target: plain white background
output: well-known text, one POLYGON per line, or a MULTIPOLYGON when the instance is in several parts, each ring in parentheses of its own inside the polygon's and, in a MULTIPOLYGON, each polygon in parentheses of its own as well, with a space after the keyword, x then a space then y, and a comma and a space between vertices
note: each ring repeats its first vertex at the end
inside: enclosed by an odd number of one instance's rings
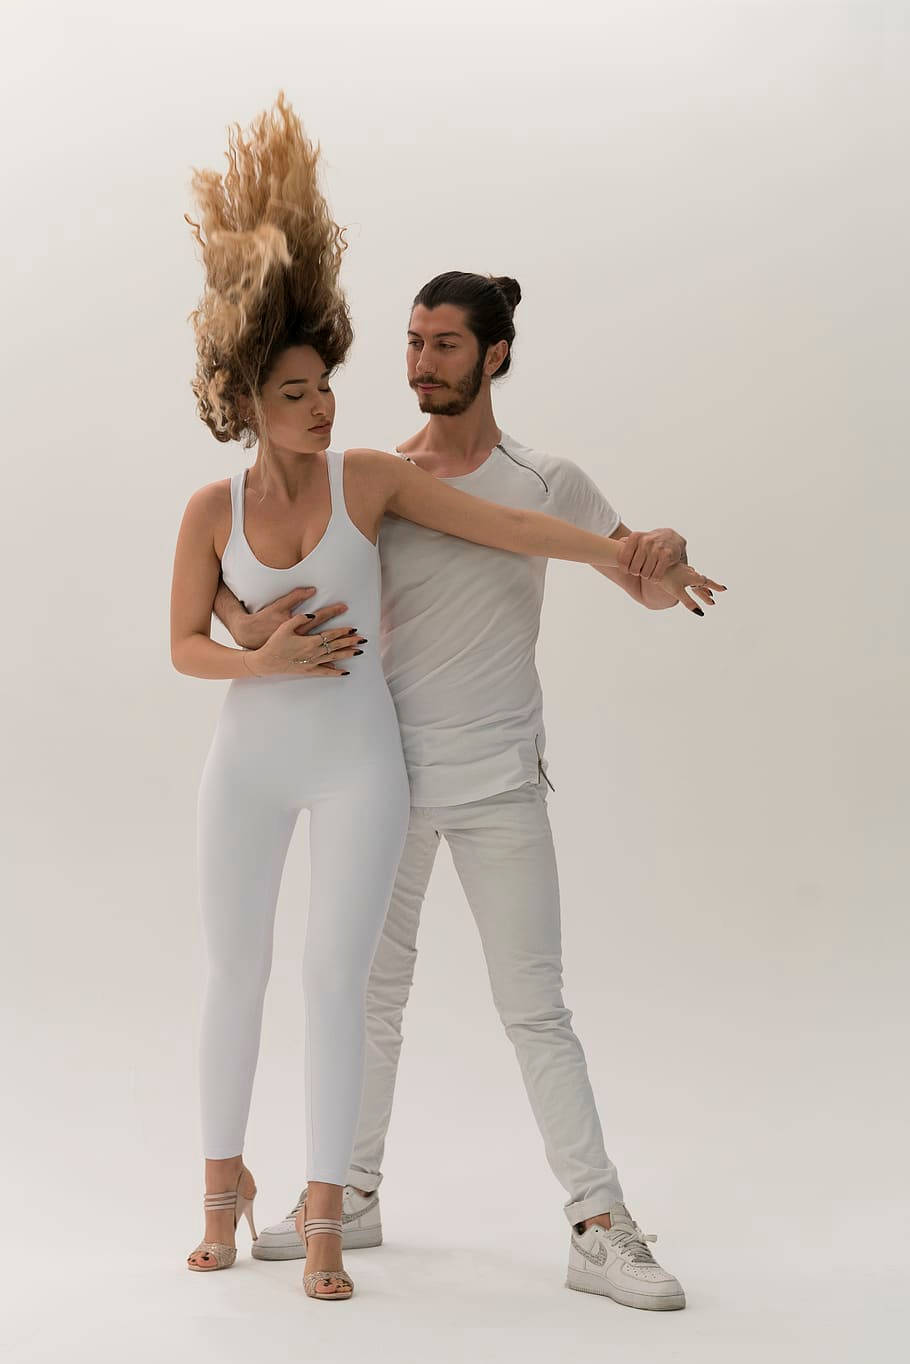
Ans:
MULTIPOLYGON (((671 3, 237 5, 163 2, 138 11, 108 3, 14 5, 5 62, 3 415, 5 986, 4 1341, 12 1360, 533 1360, 585 1355, 634 1362, 895 1359, 905 1248, 905 908, 899 896, 906 663, 907 7, 898 1, 671 3), (189 1275, 182 1262, 202 1230, 195 1054, 201 958, 193 863, 195 790, 225 685, 180 677, 169 665, 167 608, 175 530, 191 491, 244 466, 246 452, 215 442, 193 413, 191 312, 202 279, 186 223, 191 166, 222 167, 227 123, 248 123, 283 88, 325 153, 325 190, 351 241, 344 272, 358 336, 339 380, 336 443, 391 446, 420 425, 403 370, 409 300, 430 275, 453 268, 514 275, 523 287, 512 373, 495 397, 500 423, 520 440, 578 460, 634 528, 672 525, 688 536, 691 562, 730 588, 707 618, 644 611, 589 569, 552 564, 540 646, 564 904, 566 988, 631 1209, 690 1295, 685 1313, 641 1314, 562 1288, 568 1231, 511 1052, 491 1003, 475 930, 444 850, 427 900, 383 1188, 385 1246, 348 1257, 359 1291, 331 1312, 303 1299, 299 1266, 240 1261, 228 1275, 189 1275)), ((301 820, 286 871, 248 1147, 264 1223, 290 1208, 303 1178, 301 951, 307 892, 306 824, 301 820)))

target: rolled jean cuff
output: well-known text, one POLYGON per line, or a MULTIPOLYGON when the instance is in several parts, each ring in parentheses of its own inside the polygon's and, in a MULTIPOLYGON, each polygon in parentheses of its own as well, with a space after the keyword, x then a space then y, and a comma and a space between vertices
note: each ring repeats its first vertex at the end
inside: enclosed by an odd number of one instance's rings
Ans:
POLYGON ((383 1177, 381 1173, 372 1173, 351 1165, 347 1171, 346 1183, 367 1193, 371 1193, 378 1189, 383 1177))
POLYGON ((307 1186, 311 1183, 323 1183, 343 1188, 346 1183, 350 1182, 347 1178, 347 1174, 330 1167, 316 1167, 316 1171, 312 1171, 312 1166, 307 1172, 306 1180, 307 1186))
POLYGON ((622 1191, 618 1182, 605 1187, 603 1192, 572 1203, 566 1204, 564 1210, 570 1224, 574 1226, 588 1218, 598 1216, 609 1212, 611 1206, 615 1203, 624 1201, 622 1191))

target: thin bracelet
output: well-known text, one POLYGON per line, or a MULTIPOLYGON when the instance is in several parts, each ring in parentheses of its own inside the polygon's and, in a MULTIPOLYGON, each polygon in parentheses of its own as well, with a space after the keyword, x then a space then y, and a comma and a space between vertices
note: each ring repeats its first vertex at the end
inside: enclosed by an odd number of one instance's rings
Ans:
POLYGON ((248 664, 246 661, 246 651, 242 649, 241 653, 241 657, 242 661, 250 674, 255 677, 260 676, 254 672, 254 670, 250 669, 248 664))

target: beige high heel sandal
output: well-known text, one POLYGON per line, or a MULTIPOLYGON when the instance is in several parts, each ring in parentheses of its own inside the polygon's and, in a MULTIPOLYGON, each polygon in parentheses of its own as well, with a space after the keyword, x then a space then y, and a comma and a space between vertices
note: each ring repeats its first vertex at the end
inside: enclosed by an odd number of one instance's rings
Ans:
MULTIPOLYGON (((248 1173, 244 1167, 240 1172, 235 1190, 209 1194, 204 1197, 204 1210, 233 1210, 235 1232, 241 1217, 245 1215, 248 1221, 252 1239, 257 1239, 253 1218, 253 1203, 257 1192, 254 1184, 254 1194, 248 1198, 240 1193, 239 1186, 244 1174, 248 1173)), ((187 1267, 193 1271, 210 1272, 231 1267, 235 1262, 237 1253, 236 1246, 201 1241, 187 1259, 187 1267), (215 1261, 214 1266, 210 1267, 190 1262, 191 1257, 201 1252, 215 1261)))
MULTIPOLYGON (((343 1269, 326 1269, 303 1274, 303 1284, 306 1295, 312 1298, 329 1301, 350 1299, 354 1290, 354 1282, 343 1269), (333 1279, 342 1280, 348 1287, 332 1293, 322 1293, 315 1291, 317 1282, 331 1283, 333 1279)), ((341 1241, 342 1235, 342 1221, 333 1219, 316 1219, 306 1220, 306 1203, 303 1210, 304 1220, 304 1240, 305 1246, 310 1235, 323 1234, 335 1234, 341 1241)))

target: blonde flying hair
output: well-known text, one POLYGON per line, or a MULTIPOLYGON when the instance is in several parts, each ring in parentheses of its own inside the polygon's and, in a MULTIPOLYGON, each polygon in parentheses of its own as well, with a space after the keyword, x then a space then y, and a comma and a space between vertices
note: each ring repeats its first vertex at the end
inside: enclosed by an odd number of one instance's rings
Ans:
POLYGON ((342 363, 354 338, 346 301, 337 281, 345 245, 344 230, 335 223, 316 181, 320 148, 309 141, 282 90, 272 110, 259 114, 245 134, 238 123, 230 126, 226 173, 193 169, 192 188, 200 223, 184 214, 201 249, 205 276, 203 297, 191 315, 198 357, 192 385, 199 415, 219 442, 236 440, 249 449, 258 439, 267 458, 267 436, 259 393, 278 352, 292 345, 312 345, 330 370, 342 363))

